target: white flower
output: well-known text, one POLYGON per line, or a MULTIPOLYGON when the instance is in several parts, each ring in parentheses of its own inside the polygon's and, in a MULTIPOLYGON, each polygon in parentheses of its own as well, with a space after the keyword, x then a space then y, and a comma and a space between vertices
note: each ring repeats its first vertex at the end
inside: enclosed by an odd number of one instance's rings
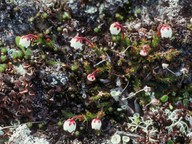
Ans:
POLYGON ((114 144, 119 144, 121 141, 121 136, 115 133, 111 138, 111 143, 114 144))
POLYGON ((147 56, 148 54, 149 53, 145 50, 143 48, 140 52, 140 55, 143 56, 147 56))
POLYGON ((26 36, 22 36, 19 41, 19 45, 24 47, 27 48, 29 47, 31 42, 30 38, 26 36))
POLYGON ((186 68, 183 68, 180 70, 182 74, 188 74, 189 72, 190 71, 186 68))
POLYGON ((66 131, 70 132, 70 133, 76 130, 76 121, 75 123, 74 119, 69 119, 65 121, 63 125, 63 129, 66 131))
POLYGON ((146 92, 151 92, 151 87, 146 86, 142 89, 146 92))
POLYGON ((96 81, 94 80, 96 79, 94 74, 92 73, 87 75, 87 79, 92 82, 92 81, 96 81))
POLYGON ((170 64, 162 63, 162 67, 163 69, 167 69, 169 65, 170 64))
POLYGON ((111 34, 114 35, 118 35, 119 34, 121 30, 121 25, 117 22, 115 22, 110 25, 110 29, 109 29, 111 34))
POLYGON ((70 44, 70 46, 74 48, 74 49, 78 49, 82 50, 82 46, 83 46, 81 37, 75 36, 75 37, 71 39, 70 44))
POLYGON ((99 130, 100 130, 102 123, 100 119, 96 118, 94 119, 93 119, 91 123, 92 129, 99 130))
POLYGON ((173 34, 171 27, 169 25, 165 24, 163 24, 160 28, 160 33, 162 38, 171 38, 172 36, 172 32, 173 34))
POLYGON ((119 101, 119 97, 122 93, 122 91, 118 88, 114 88, 116 89, 111 89, 110 92, 111 96, 116 100, 114 101, 119 101))
POLYGON ((124 143, 128 143, 130 141, 130 137, 126 136, 122 136, 122 140, 124 143))

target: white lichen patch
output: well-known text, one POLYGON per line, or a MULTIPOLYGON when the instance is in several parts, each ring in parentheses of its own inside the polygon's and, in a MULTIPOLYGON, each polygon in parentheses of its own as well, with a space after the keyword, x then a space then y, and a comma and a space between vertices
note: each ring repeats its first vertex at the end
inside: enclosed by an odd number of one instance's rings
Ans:
POLYGON ((9 139, 8 143, 13 144, 49 144, 49 143, 46 139, 37 137, 35 137, 29 133, 31 133, 31 132, 29 128, 28 128, 26 124, 22 124, 24 125, 19 125, 18 127, 13 133, 9 139))
POLYGON ((23 68, 22 64, 21 64, 18 66, 15 65, 13 66, 15 71, 16 71, 16 73, 24 76, 26 73, 27 72, 26 69, 23 68))

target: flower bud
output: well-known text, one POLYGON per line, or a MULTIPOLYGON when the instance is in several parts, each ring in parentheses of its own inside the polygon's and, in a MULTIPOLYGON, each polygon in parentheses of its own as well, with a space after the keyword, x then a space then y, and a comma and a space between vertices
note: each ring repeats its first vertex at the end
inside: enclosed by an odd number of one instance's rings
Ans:
POLYGON ((63 125, 63 128, 64 130, 69 132, 70 133, 71 133, 76 130, 76 123, 74 119, 69 119, 65 121, 63 125))
POLYGON ((91 123, 92 129, 99 130, 100 130, 102 124, 100 119, 96 118, 94 119, 93 119, 91 123))

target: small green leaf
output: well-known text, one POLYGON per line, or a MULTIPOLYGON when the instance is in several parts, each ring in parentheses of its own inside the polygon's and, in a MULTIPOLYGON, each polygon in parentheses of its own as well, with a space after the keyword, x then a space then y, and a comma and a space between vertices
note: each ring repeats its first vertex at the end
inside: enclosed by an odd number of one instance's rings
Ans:
POLYGON ((31 55, 31 51, 32 50, 28 49, 25 51, 25 55, 30 56, 31 55))
POLYGON ((189 98, 188 100, 187 98, 183 100, 183 105, 187 107, 189 104, 189 98))
POLYGON ((172 94, 172 96, 176 96, 176 92, 173 91, 172 94))
POLYGON ((17 52, 13 52, 12 55, 13 59, 19 58, 18 57, 18 53, 17 52))
POLYGON ((18 36, 17 36, 15 40, 17 46, 19 47, 20 45, 19 46, 20 38, 22 37, 18 36))
POLYGON ((97 33, 101 30, 97 27, 95 27, 94 30, 95 33, 97 33))
POLYGON ((43 123, 39 123, 41 124, 38 124, 38 128, 40 129, 43 128, 44 124, 43 126, 43 123))
POLYGON ((23 51, 25 51, 25 48, 23 46, 19 45, 20 39, 22 37, 18 36, 17 36, 15 40, 17 46, 23 51))
POLYGON ((63 123, 60 121, 58 121, 57 124, 58 127, 62 127, 63 123))
POLYGON ((160 98, 161 102, 166 102, 168 99, 168 95, 164 95, 160 98))
POLYGON ((83 123, 87 121, 88 121, 88 119, 86 115, 82 115, 83 117, 83 123))
POLYGON ((160 41, 159 37, 156 35, 154 35, 153 38, 152 43, 151 43, 153 48, 156 48, 158 45, 160 41))
POLYGON ((71 65, 71 70, 74 71, 78 70, 79 68, 78 64, 77 63, 73 63, 75 64, 71 65))
POLYGON ((70 117, 76 116, 74 114, 68 111, 62 110, 61 109, 62 114, 67 118, 72 118, 70 117))
POLYGON ((5 62, 7 60, 7 56, 3 55, 2 54, 1 58, 0 58, 2 62, 5 62))
POLYGON ((173 144, 175 143, 171 140, 169 140, 165 143, 168 144, 173 144))
POLYGON ((183 93, 183 97, 185 98, 189 97, 189 91, 188 93, 187 91, 183 93))
POLYGON ((4 53, 4 55, 7 51, 7 49, 5 48, 1 48, 1 53, 4 53))
POLYGON ((7 67, 8 66, 4 64, 0 64, 0 72, 4 72, 7 67))
POLYGON ((173 110, 173 106, 170 104, 169 105, 169 109, 172 110, 173 110))
POLYGON ((17 54, 18 58, 22 58, 23 56, 23 52, 22 51, 18 51, 17 54))
POLYGON ((27 125, 28 128, 31 128, 33 126, 32 122, 28 122, 27 125))

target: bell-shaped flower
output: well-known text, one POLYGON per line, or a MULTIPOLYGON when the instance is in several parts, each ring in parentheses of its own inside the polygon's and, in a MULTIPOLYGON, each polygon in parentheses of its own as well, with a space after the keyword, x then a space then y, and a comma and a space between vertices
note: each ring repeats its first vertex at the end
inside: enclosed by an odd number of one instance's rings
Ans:
POLYGON ((140 51, 140 55, 145 57, 146 55, 147 57, 148 53, 146 50, 142 49, 140 51))
POLYGON ((70 133, 71 133, 76 130, 76 123, 74 119, 69 119, 65 121, 63 125, 63 128, 64 130, 69 132, 70 133))
POLYGON ((159 30, 160 32, 161 37, 164 38, 171 38, 173 33, 171 27, 169 25, 165 24, 164 24, 162 25, 161 25, 159 30))
POLYGON ((89 74, 87 76, 88 81, 92 81, 90 82, 95 81, 96 77, 96 76, 94 75, 100 71, 96 69, 96 70, 89 74))
POLYGON ((98 130, 102 129, 101 128, 102 123, 100 119, 96 118, 92 120, 91 125, 92 129, 98 130))
POLYGON ((19 41, 19 45, 23 47, 28 48, 30 46, 31 40, 30 38, 26 36, 22 36, 19 41))
POLYGON ((94 74, 92 73, 90 74, 88 74, 87 77, 88 81, 92 81, 90 82, 95 81, 96 78, 94 74))
POLYGON ((146 45, 143 45, 141 50, 140 53, 141 56, 147 56, 150 49, 150 46, 148 44, 144 44, 146 45))
POLYGON ((82 50, 82 46, 83 46, 81 37, 75 36, 75 37, 71 39, 70 44, 70 46, 74 48, 74 49, 78 49, 82 50))
POLYGON ((109 29, 111 34, 114 35, 118 35, 120 32, 122 28, 121 24, 117 22, 115 22, 110 25, 110 29, 109 29))

